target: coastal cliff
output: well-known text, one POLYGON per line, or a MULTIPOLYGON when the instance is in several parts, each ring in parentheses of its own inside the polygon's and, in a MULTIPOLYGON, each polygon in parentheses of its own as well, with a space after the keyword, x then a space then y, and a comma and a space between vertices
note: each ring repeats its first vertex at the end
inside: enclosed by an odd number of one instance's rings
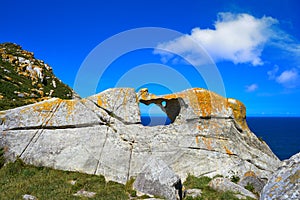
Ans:
POLYGON ((265 143, 257 138, 247 127, 245 106, 237 100, 224 98, 215 93, 199 88, 189 89, 178 93, 161 96, 150 94, 147 89, 141 89, 137 94, 133 88, 113 88, 84 99, 66 100, 55 98, 13 109, 0 112, 0 145, 5 151, 5 156, 8 161, 13 161, 18 157, 26 163, 58 169, 105 175, 105 179, 125 183, 131 178, 138 175, 149 158, 158 158, 167 164, 183 180, 190 174, 196 176, 204 175, 211 177, 221 175, 225 177, 242 176, 250 171, 254 173, 261 179, 268 179, 273 172, 280 164, 279 160, 265 143), (139 103, 149 104, 154 102, 168 115, 172 122, 170 125, 149 127, 141 125, 139 103))

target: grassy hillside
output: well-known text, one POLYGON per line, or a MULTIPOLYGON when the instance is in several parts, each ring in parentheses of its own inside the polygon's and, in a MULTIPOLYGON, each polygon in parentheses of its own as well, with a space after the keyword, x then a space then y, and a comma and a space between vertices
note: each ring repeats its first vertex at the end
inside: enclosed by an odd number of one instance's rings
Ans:
POLYGON ((69 99, 73 97, 73 92, 71 88, 59 80, 53 73, 52 68, 41 60, 35 58, 33 53, 23 50, 21 46, 11 43, 0 44, 0 110, 4 110, 40 101, 46 98, 53 97, 58 97, 64 99, 69 99))
MULTIPOLYGON (((105 200, 146 199, 150 197, 146 195, 137 197, 136 192, 132 188, 134 179, 132 179, 125 185, 110 181, 107 182, 103 176, 89 175, 76 172, 71 172, 51 169, 46 167, 37 167, 30 165, 26 165, 19 159, 13 163, 9 163, 4 166, 0 164, 0 200, 21 199, 23 195, 28 194, 37 197, 37 199, 55 199, 59 200, 90 199, 105 200), (95 196, 90 198, 77 196, 73 196, 76 192, 83 191, 94 192, 95 196)), ((186 196, 183 200, 238 200, 238 199, 233 192, 218 192, 209 187, 208 184, 211 178, 205 177, 196 177, 189 175, 187 179, 184 183, 185 188, 190 189, 195 188, 203 190, 201 196, 193 198, 190 196, 186 196)), ((1 148, 0 150, 0 158, 3 157, 3 153, 1 156, 1 148)), ((254 200, 248 197, 247 200, 254 200)))

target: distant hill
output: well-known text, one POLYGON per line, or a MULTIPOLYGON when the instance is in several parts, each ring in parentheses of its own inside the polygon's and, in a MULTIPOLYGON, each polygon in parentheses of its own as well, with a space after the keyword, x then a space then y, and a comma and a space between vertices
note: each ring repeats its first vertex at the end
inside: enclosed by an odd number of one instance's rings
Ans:
POLYGON ((58 97, 62 99, 71 99, 73 95, 73 90, 54 75, 51 67, 43 61, 35 58, 33 53, 22 49, 20 45, 9 43, 0 44, 0 110, 5 110, 29 104, 53 97, 58 97))

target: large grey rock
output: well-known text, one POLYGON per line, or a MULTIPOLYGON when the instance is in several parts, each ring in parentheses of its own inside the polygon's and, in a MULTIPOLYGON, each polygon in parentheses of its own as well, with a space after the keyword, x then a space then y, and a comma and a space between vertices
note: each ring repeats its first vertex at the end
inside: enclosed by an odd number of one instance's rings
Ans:
POLYGON ((253 173, 248 172, 247 174, 246 172, 246 176, 242 177, 238 183, 238 185, 239 185, 245 188, 245 187, 249 186, 253 187, 253 191, 251 191, 256 193, 254 194, 260 194, 263 188, 266 183, 264 180, 262 180, 259 178, 253 173))
POLYGON ((175 186, 177 183, 181 184, 181 180, 180 179, 168 165, 162 160, 158 159, 154 157, 150 157, 150 158, 143 167, 140 173, 138 174, 136 179, 134 183, 134 188, 137 190, 147 194, 159 196, 163 197, 169 200, 176 200, 176 191, 175 186))
POLYGON ((261 194, 261 200, 299 200, 300 198, 300 153, 298 153, 290 158, 290 159, 283 161, 282 165, 276 171, 265 186, 261 194))
POLYGON ((78 171, 93 174, 102 174, 109 180, 125 183, 132 177, 138 176, 149 157, 153 156, 162 160, 170 167, 184 180, 188 173, 197 176, 205 175, 212 177, 219 174, 226 176, 236 175, 241 176, 251 169, 258 177, 267 179, 280 164, 279 160, 264 142, 260 141, 248 128, 245 119, 246 111, 242 103, 233 99, 227 99, 203 89, 190 89, 179 93, 162 96, 151 95, 144 89, 137 94, 130 88, 114 88, 84 99, 70 100, 52 99, 34 104, 0 112, 0 147, 5 147, 5 156, 9 162, 19 157, 27 163, 31 164, 51 167, 64 170, 78 171), (140 124, 140 118, 139 103, 155 103, 169 116, 173 123, 167 126, 158 126, 148 127, 140 124))
POLYGON ((242 196, 246 197, 250 197, 256 199, 258 198, 251 192, 247 190, 243 187, 230 181, 230 180, 226 178, 221 178, 220 176, 219 178, 212 179, 208 185, 212 188, 218 191, 227 192, 225 191, 230 191, 241 194, 242 196))

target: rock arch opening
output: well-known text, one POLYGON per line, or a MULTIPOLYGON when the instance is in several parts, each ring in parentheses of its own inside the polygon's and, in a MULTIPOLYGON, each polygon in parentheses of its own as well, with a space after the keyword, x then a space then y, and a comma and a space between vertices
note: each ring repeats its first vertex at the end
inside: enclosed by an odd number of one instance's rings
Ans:
POLYGON ((163 125, 167 125, 171 124, 171 121, 167 115, 167 114, 162 111, 155 103, 151 103, 147 105, 143 103, 140 103, 141 117, 141 121, 144 126, 152 126, 163 125))
POLYGON ((144 126, 167 125, 168 125, 174 122, 176 118, 179 114, 181 109, 179 100, 176 98, 172 99, 156 98, 154 99, 142 100, 141 98, 140 102, 141 116, 141 121, 144 126))

